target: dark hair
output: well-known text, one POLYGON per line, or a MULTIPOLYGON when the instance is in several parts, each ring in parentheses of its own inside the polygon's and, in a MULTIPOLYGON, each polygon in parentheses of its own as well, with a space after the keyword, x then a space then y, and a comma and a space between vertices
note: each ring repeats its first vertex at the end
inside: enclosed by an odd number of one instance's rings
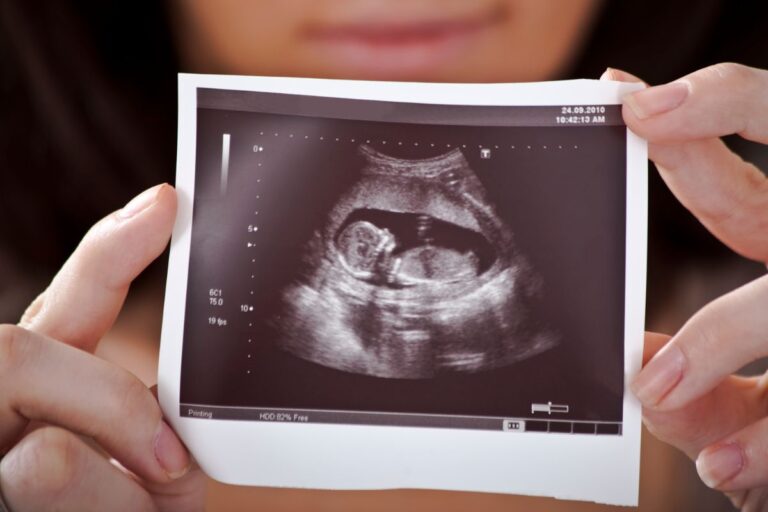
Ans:
MULTIPOLYGON (((175 144, 176 76, 178 66, 166 4, 150 0, 122 3, 87 1, 73 2, 0 0, 0 220, 0 321, 14 320, 28 301, 47 282, 91 224, 147 186, 173 179, 175 144)), ((602 10, 579 56, 564 77, 597 77, 608 65, 628 70, 653 83, 664 82, 714 62, 734 61, 768 69, 768 34, 763 23, 768 17, 768 4, 763 1, 693 0, 674 2, 655 0, 604 0, 602 10)), ((665 255, 681 246, 701 253, 722 254, 708 234, 673 200, 657 178, 652 179, 651 253, 665 255)), ((754 159, 767 158, 763 147, 745 144, 739 147, 754 159)), ((652 269, 652 278, 673 267, 658 262, 652 269)))
POLYGON ((162 181, 172 181, 174 156, 176 61, 163 2, 130 2, 123 5, 107 2, 31 2, 0 0, 0 169, 0 322, 15 319, 27 302, 43 288, 92 223, 146 187, 162 181))

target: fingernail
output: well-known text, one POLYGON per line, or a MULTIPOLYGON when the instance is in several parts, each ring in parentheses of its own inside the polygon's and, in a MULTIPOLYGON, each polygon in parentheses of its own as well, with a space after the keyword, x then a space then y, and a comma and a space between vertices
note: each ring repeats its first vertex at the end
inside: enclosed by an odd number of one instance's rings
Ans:
POLYGON ((161 421, 158 431, 155 437, 154 449, 156 458, 161 466, 171 479, 177 479, 187 473, 191 464, 189 456, 186 450, 176 435, 165 421, 161 421))
POLYGON ((680 106, 689 94, 689 86, 687 82, 679 81, 649 88, 626 95, 624 101, 638 118, 644 119, 670 111, 680 106))
POLYGON ((631 385, 632 391, 643 404, 649 407, 655 407, 679 383, 682 378, 686 362, 684 354, 678 347, 671 345, 653 358, 639 374, 631 385))
POLYGON ((711 488, 717 488, 734 477, 741 471, 744 466, 744 459, 742 449, 735 443, 721 445, 712 449, 708 448, 701 452, 696 461, 696 467, 700 477, 705 484, 711 488))
POLYGON ((607 67, 600 77, 600 80, 613 80, 613 68, 607 67))
POLYGON ((160 189, 165 185, 161 184, 146 190, 135 197, 126 204, 122 209, 117 212, 118 216, 123 219, 128 219, 147 209, 155 203, 159 194, 160 189))

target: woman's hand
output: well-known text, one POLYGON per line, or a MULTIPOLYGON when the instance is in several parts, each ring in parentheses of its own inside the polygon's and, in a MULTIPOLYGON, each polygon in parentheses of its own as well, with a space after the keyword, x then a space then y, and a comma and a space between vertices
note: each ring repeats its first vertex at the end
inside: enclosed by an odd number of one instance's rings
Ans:
POLYGON ((0 491, 13 512, 42 511, 51 509, 81 511, 190 511, 203 509, 204 478, 199 470, 190 471, 191 461, 186 449, 164 420, 155 396, 132 374, 91 354, 117 317, 132 280, 166 248, 175 217, 176 203, 174 188, 162 184, 139 195, 125 207, 100 221, 92 228, 46 290, 31 305, 18 325, 0 325, 0 453, 7 452, 0 463, 0 491))
MULTIPOLYGON (((768 380, 764 377, 743 378, 731 375, 749 362, 768 355, 768 275, 713 301, 693 316, 673 338, 648 333, 645 352, 647 364, 630 386, 644 406, 644 421, 650 432, 694 457, 700 477, 708 486, 727 492, 734 504, 746 511, 768 510, 768 380)), ((671 191, 714 235, 742 256, 765 263, 768 259, 768 181, 761 171, 729 150, 719 137, 732 133, 768 145, 768 72, 734 64, 721 64, 700 70, 676 81, 627 95, 622 114, 629 128, 649 142, 649 154, 671 191)), ((630 81, 638 80, 619 70, 607 70, 603 78, 630 81)))

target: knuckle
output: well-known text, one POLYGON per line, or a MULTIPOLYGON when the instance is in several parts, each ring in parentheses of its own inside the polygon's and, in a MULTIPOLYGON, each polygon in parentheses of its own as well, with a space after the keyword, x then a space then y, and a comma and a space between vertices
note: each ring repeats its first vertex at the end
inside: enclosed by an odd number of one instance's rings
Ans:
POLYGON ((18 495, 31 495, 42 501, 54 498, 66 492, 77 478, 81 463, 79 456, 78 442, 74 435, 62 429, 54 427, 44 427, 33 432, 24 438, 2 461, 2 480, 18 495))
POLYGON ((105 402, 107 410, 100 416, 101 420, 92 422, 84 433, 109 446, 116 446, 126 443, 126 435, 134 439, 142 439, 149 434, 150 426, 154 429, 162 416, 159 406, 154 399, 148 389, 139 379, 129 372, 116 366, 110 365, 109 369, 102 380, 102 393, 110 398, 105 402))
POLYGON ((681 343, 685 348, 683 349, 690 361, 692 359, 697 363, 707 361, 714 354, 718 353, 718 349, 722 346, 724 340, 723 335, 724 326, 716 321, 721 317, 716 303, 710 303, 699 311, 690 322, 688 328, 689 336, 686 337, 686 343, 681 343))
POLYGON ((755 69, 744 65, 732 62, 723 62, 708 67, 703 70, 705 77, 724 82, 730 85, 749 85, 753 83, 757 77, 755 69))
POLYGON ((691 325, 692 334, 700 339, 695 343, 700 353, 696 354, 700 359, 711 358, 717 354, 724 358, 724 350, 728 351, 730 357, 737 359, 747 359, 751 361, 763 356, 765 351, 761 343, 753 343, 749 326, 740 321, 739 309, 743 308, 743 296, 732 293, 718 298, 706 305, 695 315, 691 325))
POLYGON ((727 92, 728 96, 739 98, 743 100, 736 103, 730 101, 731 108, 738 108, 737 113, 748 119, 753 113, 753 99, 762 97, 764 85, 757 69, 744 65, 732 62, 725 62, 712 65, 702 70, 702 76, 705 87, 711 86, 719 91, 718 97, 727 97, 723 92, 727 92))
POLYGON ((15 325, 5 324, 0 325, 0 378, 18 371, 31 356, 35 349, 36 345, 34 336, 31 336, 29 331, 15 325))
POLYGON ((766 128, 765 116, 759 114, 767 107, 765 91, 768 86, 768 71, 733 62, 725 62, 710 66, 694 74, 691 78, 694 88, 698 87, 712 90, 710 102, 719 107, 726 105, 730 112, 733 125, 732 132, 749 139, 764 140, 766 128))
POLYGON ((117 412, 113 417, 120 418, 121 423, 126 418, 150 418, 159 422, 161 415, 159 406, 149 390, 138 378, 126 371, 119 370, 116 374, 114 393, 121 398, 114 403, 118 409, 117 412))

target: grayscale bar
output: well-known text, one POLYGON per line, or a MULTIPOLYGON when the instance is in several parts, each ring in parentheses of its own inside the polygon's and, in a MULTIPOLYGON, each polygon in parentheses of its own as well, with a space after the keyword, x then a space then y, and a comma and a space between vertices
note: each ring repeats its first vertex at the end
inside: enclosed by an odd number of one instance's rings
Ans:
POLYGON ((221 179, 220 190, 222 195, 226 194, 228 183, 229 166, 230 156, 230 133, 224 133, 222 137, 222 149, 221 172, 221 179))

